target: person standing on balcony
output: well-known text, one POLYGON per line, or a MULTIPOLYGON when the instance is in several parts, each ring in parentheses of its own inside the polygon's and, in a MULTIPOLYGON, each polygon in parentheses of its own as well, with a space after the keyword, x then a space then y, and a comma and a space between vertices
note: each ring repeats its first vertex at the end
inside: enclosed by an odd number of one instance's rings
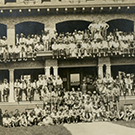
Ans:
POLYGON ((13 55, 14 57, 14 50, 13 45, 10 45, 8 49, 9 51, 9 55, 10 61, 12 59, 13 60, 14 59, 13 55))
POLYGON ((58 58, 59 52, 58 51, 58 46, 59 48, 58 44, 58 40, 56 44, 56 40, 52 45, 53 54, 53 58, 58 58))
POLYGON ((14 84, 15 97, 16 102, 17 101, 20 101, 20 83, 18 79, 17 78, 14 84))
POLYGON ((9 58, 9 54, 8 47, 6 46, 4 46, 2 52, 3 60, 5 63, 10 61, 9 58))
POLYGON ((42 75, 39 75, 37 83, 37 89, 39 96, 40 101, 41 99, 41 91, 43 87, 43 79, 42 75))
POLYGON ((25 46, 21 47, 20 56, 19 62, 20 61, 23 59, 25 62, 27 60, 26 55, 26 47, 25 46))
POLYGON ((57 90, 61 90, 63 87, 63 82, 60 76, 58 75, 56 79, 56 86, 57 90))
POLYGON ((19 44, 21 48, 25 48, 26 40, 23 33, 20 34, 19 44))
POLYGON ((43 34, 42 39, 44 46, 44 51, 48 51, 49 49, 49 39, 50 41, 49 31, 45 31, 45 34, 43 34))
POLYGON ((16 45, 19 44, 19 34, 16 34, 15 41, 16 39, 16 45))
POLYGON ((8 44, 7 45, 7 40, 6 36, 3 36, 1 41, 2 45, 3 46, 7 46, 8 44))
POLYGON ((22 80, 20 86, 21 90, 21 94, 20 94, 21 96, 20 100, 27 100, 27 93, 26 88, 27 88, 25 80, 22 80))
POLYGON ((90 29, 92 39, 93 39, 96 31, 96 24, 94 20, 88 27, 89 31, 90 29))
POLYGON ((14 46, 14 53, 15 51, 14 56, 15 62, 18 57, 19 59, 19 55, 21 51, 21 46, 20 48, 19 44, 16 44, 15 48, 14 46))
POLYGON ((109 26, 106 22, 102 21, 98 24, 100 24, 101 31, 101 35, 102 35, 105 40, 107 36, 107 30, 109 27, 109 26))
POLYGON ((7 79, 4 79, 2 86, 3 86, 3 100, 4 102, 8 102, 9 94, 9 84, 7 79))
POLYGON ((28 35, 26 41, 26 45, 33 47, 32 46, 33 42, 31 37, 29 36, 31 35, 28 35))

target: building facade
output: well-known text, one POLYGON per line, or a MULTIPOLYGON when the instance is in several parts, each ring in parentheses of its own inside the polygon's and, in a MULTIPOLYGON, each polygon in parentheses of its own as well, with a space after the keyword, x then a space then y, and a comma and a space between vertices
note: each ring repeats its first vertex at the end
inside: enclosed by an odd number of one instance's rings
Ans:
MULTIPOLYGON (((71 24, 75 29, 82 30, 87 29, 90 23, 94 22, 104 21, 110 25, 108 32, 113 32, 113 29, 118 29, 122 31, 129 32, 134 32, 135 24, 135 11, 134 13, 135 6, 135 2, 128 0, 80 0, 70 0, 72 1, 64 0, 15 0, 11 1, 7 0, 1 0, 0 11, 0 26, 2 29, 0 33, 0 36, 6 36, 8 45, 12 45, 15 46, 16 42, 16 34, 26 33, 26 35, 37 32, 40 36, 42 30, 48 30, 52 33, 57 30, 58 33, 63 32, 74 31, 70 28, 71 24)), ((14 81, 22 75, 31 75, 32 80, 33 79, 37 78, 38 74, 45 74, 50 77, 50 74, 54 74, 56 76, 60 75, 63 81, 64 86, 67 90, 71 89, 72 76, 77 76, 80 85, 83 79, 88 76, 96 77, 99 75, 104 76, 104 74, 110 74, 115 78, 118 74, 119 71, 129 73, 135 73, 135 57, 128 55, 124 56, 120 55, 116 55, 101 57, 98 56, 94 57, 86 57, 77 59, 76 57, 72 57, 65 59, 60 58, 58 59, 52 59, 53 53, 50 49, 49 51, 45 51, 37 52, 37 57, 35 61, 28 59, 27 61, 13 62, 6 63, 2 62, 0 64, 0 71, 1 75, 0 79, 8 78, 10 85, 10 89, 9 102, 15 102, 14 95, 14 81)))

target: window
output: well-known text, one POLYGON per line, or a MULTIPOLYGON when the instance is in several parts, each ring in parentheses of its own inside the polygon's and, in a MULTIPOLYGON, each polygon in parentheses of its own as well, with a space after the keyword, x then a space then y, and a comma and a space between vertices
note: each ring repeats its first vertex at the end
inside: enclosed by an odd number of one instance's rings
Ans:
POLYGON ((80 74, 70 74, 70 78, 71 86, 78 86, 80 83, 80 74))
POLYGON ((16 0, 5 0, 5 3, 10 3, 8 2, 12 3, 10 2, 16 2, 16 0))

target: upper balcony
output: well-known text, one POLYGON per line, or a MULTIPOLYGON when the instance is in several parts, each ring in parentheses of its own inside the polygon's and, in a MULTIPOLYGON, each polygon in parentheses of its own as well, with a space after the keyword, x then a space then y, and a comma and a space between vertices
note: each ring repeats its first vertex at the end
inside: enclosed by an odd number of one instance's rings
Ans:
POLYGON ((35 8, 33 7, 38 8, 36 7, 41 8, 39 7, 44 8, 46 8, 44 7, 49 8, 65 8, 82 7, 108 7, 125 6, 135 6, 135 1, 129 0, 0 0, 0 7, 3 8, 7 9, 10 8, 17 9, 21 7, 22 8, 26 8, 28 7, 35 8))

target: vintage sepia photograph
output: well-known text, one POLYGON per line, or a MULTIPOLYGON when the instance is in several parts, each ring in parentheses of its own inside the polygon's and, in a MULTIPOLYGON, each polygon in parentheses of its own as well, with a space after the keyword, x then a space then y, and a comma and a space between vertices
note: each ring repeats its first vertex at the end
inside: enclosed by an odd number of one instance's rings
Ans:
POLYGON ((135 0, 0 0, 0 135, 129 135, 135 135, 135 0))

